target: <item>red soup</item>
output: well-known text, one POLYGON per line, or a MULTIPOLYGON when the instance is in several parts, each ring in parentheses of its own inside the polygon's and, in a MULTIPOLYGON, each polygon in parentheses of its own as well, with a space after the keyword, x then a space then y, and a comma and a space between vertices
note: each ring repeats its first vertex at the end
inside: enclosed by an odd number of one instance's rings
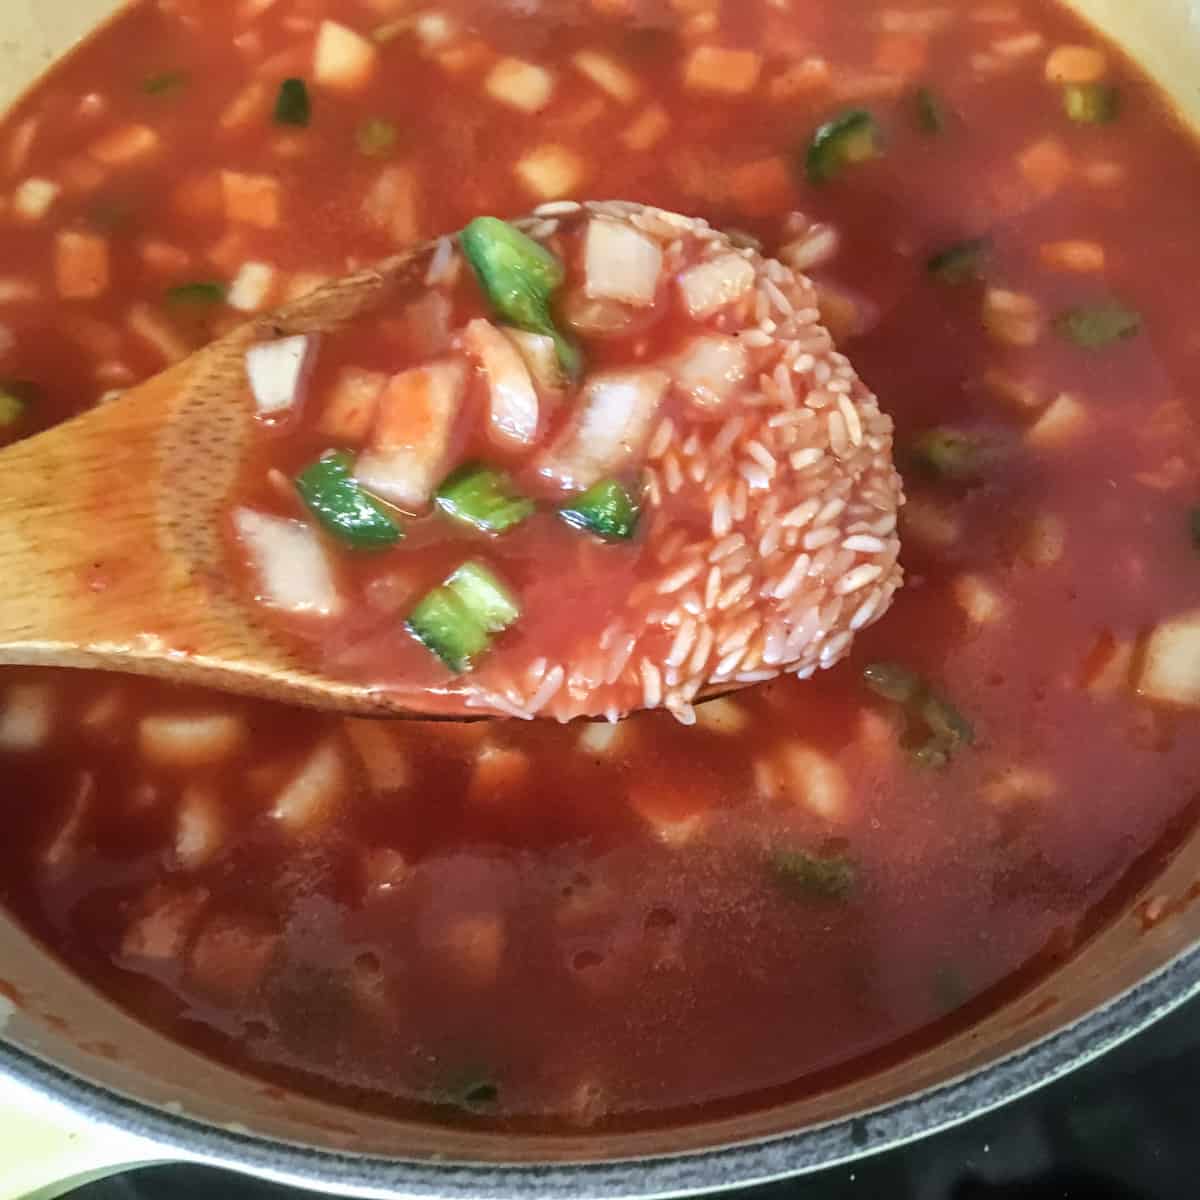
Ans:
MULTIPOLYGON (((78 972, 148 1023, 230 1064, 358 1106, 484 1121, 629 1125, 818 1088, 979 1008, 1079 945, 1105 898, 1188 817, 1200 771, 1199 442, 1189 404, 1200 380, 1190 309, 1171 281, 1200 276, 1193 212, 1200 156, 1159 95, 1114 49, 1049 0, 823 5, 745 0, 567 0, 511 6, 496 0, 274 0, 141 0, 38 85, 0 128, 0 417, 7 440, 26 436, 139 381, 255 312, 485 213, 509 218, 564 199, 621 197, 695 215, 813 279, 824 323, 891 418, 908 501, 899 521, 907 586, 832 670, 767 683, 696 707, 612 723, 387 724, 345 720, 105 675, 7 669, 0 677, 0 770, 10 802, 0 893, 11 912, 78 972)), ((270 515, 269 470, 291 477, 327 450, 371 451, 369 440, 296 432, 268 449, 244 497, 270 515)), ((392 358, 351 330, 312 377, 323 388, 345 368, 394 374, 425 360, 412 346, 392 358)), ((442 577, 431 558, 410 592, 377 586, 401 616, 442 577)), ((606 551, 569 523, 543 513, 544 536, 606 551)), ((439 656, 410 637, 394 653, 437 668, 439 656)), ((521 636, 505 628, 480 662, 500 662, 521 636)), ((497 568, 518 541, 480 540, 497 568)), ((348 593, 375 580, 354 566, 348 593)))

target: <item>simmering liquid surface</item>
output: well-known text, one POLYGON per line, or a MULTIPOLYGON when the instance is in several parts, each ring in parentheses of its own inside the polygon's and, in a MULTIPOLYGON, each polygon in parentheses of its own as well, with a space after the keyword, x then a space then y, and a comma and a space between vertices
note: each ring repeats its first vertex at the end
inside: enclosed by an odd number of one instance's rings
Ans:
POLYGON ((818 280, 826 322, 895 423, 909 503, 901 524, 908 581, 885 620, 861 635, 849 660, 809 681, 783 680, 700 708, 694 728, 655 713, 616 725, 360 723, 104 675, 7 669, 0 676, 0 772, 9 822, 0 852, 0 895, 12 913, 85 978, 151 1025, 247 1071, 388 1112, 436 1103, 475 1120, 631 1124, 702 1105, 745 1104, 765 1089, 809 1090, 938 1023, 1007 980, 1071 953, 1096 908, 1188 812, 1200 777, 1197 523, 1200 459, 1193 410, 1200 367, 1188 282, 1200 276, 1200 156, 1148 81, 1062 8, 1039 0, 819 4, 636 0, 555 3, 160 0, 135 4, 35 87, 0 129, 0 413, 8 440, 29 435, 137 382, 254 311, 488 211, 507 217, 564 195, 634 198, 731 226, 818 280), (305 109, 280 101, 284 79, 304 80, 305 109))

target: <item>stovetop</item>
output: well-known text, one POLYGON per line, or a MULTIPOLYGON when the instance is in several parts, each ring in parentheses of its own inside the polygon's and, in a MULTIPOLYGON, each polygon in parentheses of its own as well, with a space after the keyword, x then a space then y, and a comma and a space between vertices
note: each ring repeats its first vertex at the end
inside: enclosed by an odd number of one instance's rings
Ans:
MULTIPOLYGON (((733 1200, 1139 1200, 1196 1200, 1200 1195, 1200 999, 1189 1004, 1131 1042, 1093 1064, 1023 1100, 957 1128, 866 1161, 787 1182, 725 1194, 733 1200)), ((312 1195, 200 1168, 160 1166, 79 1188, 70 1200, 301 1200, 312 1195)))

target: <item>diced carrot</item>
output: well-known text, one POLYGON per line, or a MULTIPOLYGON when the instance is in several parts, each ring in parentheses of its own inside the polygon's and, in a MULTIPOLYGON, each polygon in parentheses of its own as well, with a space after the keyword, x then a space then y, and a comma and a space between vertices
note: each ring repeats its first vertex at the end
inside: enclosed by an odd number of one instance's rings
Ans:
POLYGON ((748 94, 756 86, 762 67, 762 59, 755 51, 731 49, 712 45, 700 45, 692 52, 685 67, 684 84, 688 89, 730 95, 748 94))
POLYGON ((1054 269, 1083 273, 1100 272, 1104 270, 1106 259, 1104 247, 1097 242, 1082 240, 1067 240, 1057 242, 1045 243, 1040 248, 1040 255, 1042 263, 1054 269))
POLYGON ((110 281, 110 260, 108 239, 98 234, 67 230, 57 234, 55 246, 55 276, 58 293, 62 298, 85 300, 97 298, 107 292, 110 281))
POLYGON ((466 384, 466 368, 460 361, 444 360, 399 373, 390 380, 379 402, 378 414, 368 450, 356 463, 356 477, 368 488, 404 507, 424 508, 443 473, 453 425, 461 405, 466 384))
POLYGON ((730 185, 732 193, 739 203, 739 209, 751 216, 766 216, 787 206, 794 196, 793 174, 783 157, 774 156, 755 160, 741 165, 733 169, 730 185))
POLYGON ((149 238, 139 244, 139 254, 144 264, 154 271, 169 275, 182 273, 191 266, 191 255, 183 248, 156 238, 149 238))
POLYGON ((621 134, 621 140, 628 149, 637 152, 644 152, 654 147, 669 131, 671 123, 669 115, 661 105, 654 103, 643 110, 621 134))
POLYGON ((1043 138, 1029 146, 1019 154, 1017 161, 1020 172, 1028 183, 1043 196, 1053 195, 1067 182, 1073 170, 1073 162, 1061 140, 1052 135, 1043 138))
POLYGON ((380 408, 371 443, 381 449, 419 447, 428 440, 437 422, 432 393, 424 371, 405 371, 394 376, 390 379, 380 399, 380 408))
POLYGON ((275 177, 266 175, 253 175, 225 169, 221 174, 221 182, 225 214, 230 221, 266 229, 275 228, 280 224, 281 204, 281 191, 279 182, 275 177))
POLYGON ((918 33, 898 33, 883 34, 875 44, 874 65, 881 70, 891 72, 911 78, 917 76, 925 69, 928 59, 928 37, 918 33))
POLYGON ((215 172, 186 174, 172 187, 171 200, 172 207, 176 213, 190 221, 207 221, 222 217, 224 210, 224 199, 220 175, 215 172))
POLYGON ((143 160, 155 154, 160 148, 161 140, 157 132, 147 125, 133 124, 117 128, 91 144, 89 152, 97 161, 109 166, 126 166, 143 160))
POLYGON ((318 426, 321 433, 339 442, 358 443, 366 439, 374 420, 379 400, 388 381, 384 373, 346 366, 340 370, 323 409, 318 426))

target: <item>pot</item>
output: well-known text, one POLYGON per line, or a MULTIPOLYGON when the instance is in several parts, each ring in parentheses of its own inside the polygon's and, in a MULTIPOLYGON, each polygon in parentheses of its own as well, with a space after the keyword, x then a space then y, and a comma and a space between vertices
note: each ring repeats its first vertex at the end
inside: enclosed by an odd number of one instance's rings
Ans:
MULTIPOLYGON (((1200 991, 1200 907, 1194 904, 1200 831, 1182 831, 1141 864, 1092 938, 1071 962, 940 1042, 817 1096, 740 1115, 640 1133, 541 1136, 455 1129, 354 1113, 312 1097, 264 1091, 258 1082, 206 1059, 137 1023, 57 963, 0 914, 0 1200, 56 1195, 85 1181, 138 1164, 169 1161, 210 1165, 332 1193, 367 1196, 590 1198, 675 1195, 748 1184, 843 1162, 930 1133, 1024 1094, 1104 1052, 1200 991), (1165 898, 1167 917, 1152 923, 1143 919, 1149 898, 1165 898)), ((1186 118, 1200 124, 1200 89, 1193 66, 1200 49, 1200 5, 1193 0, 1074 0, 1075 6, 1122 44, 1170 90, 1186 118)), ((115 9, 112 0, 7 0, 0 8, 0 106, 9 103, 47 64, 115 9)))

